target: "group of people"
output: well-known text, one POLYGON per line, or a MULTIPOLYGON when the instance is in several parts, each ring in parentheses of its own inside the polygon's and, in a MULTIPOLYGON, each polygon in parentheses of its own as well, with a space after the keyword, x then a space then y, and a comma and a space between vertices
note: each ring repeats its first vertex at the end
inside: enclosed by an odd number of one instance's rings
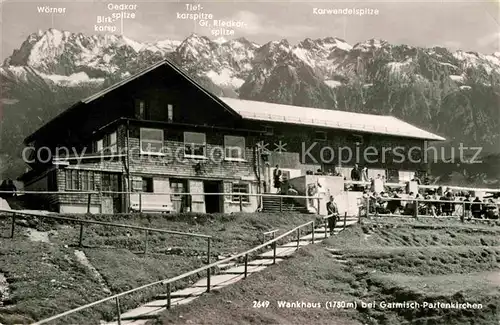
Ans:
MULTIPOLYGON (((499 202, 491 198, 480 199, 479 197, 472 198, 469 192, 459 192, 441 188, 434 190, 427 190, 426 192, 405 194, 403 189, 391 190, 385 183, 385 176, 380 174, 375 178, 382 180, 384 192, 376 192, 374 188, 374 179, 368 178, 368 170, 366 166, 361 169, 357 163, 352 170, 350 175, 352 180, 371 184, 354 184, 348 185, 346 190, 363 191, 362 214, 366 214, 368 208, 370 213, 385 214, 421 215, 444 216, 458 215, 467 219, 476 218, 499 219, 499 202)), ((273 174, 274 186, 278 194, 297 195, 298 191, 290 184, 282 179, 283 173, 277 164, 273 174)), ((319 169, 314 173, 308 170, 307 175, 318 175, 343 176, 335 170, 326 172, 319 169)), ((331 196, 326 207, 329 214, 338 214, 338 207, 331 196)), ((333 226, 337 218, 329 218, 333 226)), ((415 176, 412 180, 421 183, 415 176)), ((310 197, 315 194, 307 192, 310 197)))
MULTIPOLYGON (((385 184, 386 180, 385 175, 377 174, 376 178, 370 178, 368 175, 368 169, 366 166, 361 169, 357 163, 351 171, 350 175, 352 181, 359 182, 368 183, 372 184, 372 185, 360 184, 346 184, 346 191, 352 190, 353 191, 362 191, 372 186, 375 179, 379 179, 385 184)), ((346 180, 346 178, 343 179, 346 180)))
POLYGON ((442 188, 436 190, 430 190, 423 194, 410 192, 408 195, 403 194, 403 190, 401 189, 390 192, 382 192, 378 193, 365 190, 363 194, 363 203, 362 210, 368 208, 370 213, 387 214, 396 214, 413 215, 418 212, 421 215, 430 215, 435 217, 444 216, 460 215, 466 219, 476 218, 499 219, 498 203, 491 198, 481 200, 479 197, 472 198, 469 193, 455 193, 450 190, 443 191, 442 188))
POLYGON ((334 167, 333 171, 332 169, 327 170, 329 171, 324 171, 318 168, 316 172, 310 171, 306 171, 306 175, 314 175, 331 176, 342 176, 339 172, 338 173, 334 167))

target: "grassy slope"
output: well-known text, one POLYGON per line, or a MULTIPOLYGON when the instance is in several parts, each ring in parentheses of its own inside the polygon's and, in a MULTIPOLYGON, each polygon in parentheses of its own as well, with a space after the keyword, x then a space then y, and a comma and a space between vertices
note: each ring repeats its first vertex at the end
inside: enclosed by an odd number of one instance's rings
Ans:
MULTIPOLYGON (((0 307, 0 324, 25 323, 50 316, 108 296, 93 273, 78 261, 74 253, 80 229, 71 225, 51 222, 39 222, 27 219, 30 226, 41 231, 51 231, 50 243, 31 242, 23 234, 27 227, 16 226, 16 238, 7 240, 10 229, 10 219, 0 217, 0 232, 3 236, 0 240, 0 272, 4 273, 9 283, 10 297, 4 308, 0 307)), ((205 262, 206 241, 187 237, 159 234, 150 234, 148 240, 148 254, 144 255, 144 233, 128 229, 107 227, 95 225, 84 228, 84 251, 91 264, 99 271, 108 289, 113 293, 121 292, 154 281, 175 276, 201 266, 205 262)), ((190 232, 204 233, 214 236, 211 258, 215 260, 220 255, 228 255, 245 250, 260 243, 261 232, 278 228, 283 232, 315 218, 311 215, 241 214, 211 216, 190 214, 190 215, 155 216, 93 216, 97 220, 190 232)), ((108 304, 65 319, 61 323, 75 322, 84 323, 113 315, 114 304, 108 304)), ((134 307, 147 300, 163 289, 159 287, 122 300, 123 309, 134 307)), ((177 283, 180 287, 186 283, 177 283)))
POLYGON ((164 314, 157 324, 385 324, 389 325, 404 324, 498 324, 500 303, 500 283, 498 266, 500 261, 499 228, 484 228, 482 232, 466 227, 460 231, 454 224, 453 231, 442 230, 362 226, 348 230, 322 244, 305 247, 293 258, 251 276, 246 280, 215 293, 204 296, 187 306, 177 307, 164 314), (324 309, 289 309, 277 307, 277 300, 316 302, 329 300, 377 302, 377 308, 350 308, 330 310, 324 309), (480 310, 412 309, 381 309, 380 301, 395 302, 412 301, 425 302, 458 302, 481 303, 484 307, 480 310), (328 247, 339 249, 348 259, 347 264, 340 264, 333 259, 328 247), (271 303, 270 308, 252 308, 255 300, 265 300, 271 303))

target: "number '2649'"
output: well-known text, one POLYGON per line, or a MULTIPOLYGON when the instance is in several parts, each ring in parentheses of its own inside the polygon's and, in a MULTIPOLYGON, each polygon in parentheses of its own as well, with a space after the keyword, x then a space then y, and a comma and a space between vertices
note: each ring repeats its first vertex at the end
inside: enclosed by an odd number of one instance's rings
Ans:
POLYGON ((268 301, 253 301, 253 308, 268 308, 270 304, 270 302, 268 301))

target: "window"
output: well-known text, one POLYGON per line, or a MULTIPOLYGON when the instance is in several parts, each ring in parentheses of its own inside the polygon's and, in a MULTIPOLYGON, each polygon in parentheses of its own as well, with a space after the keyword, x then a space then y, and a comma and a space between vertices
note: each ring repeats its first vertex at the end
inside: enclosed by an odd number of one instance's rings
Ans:
POLYGON ((170 184, 170 188, 172 193, 184 193, 184 184, 182 181, 172 180, 171 180, 170 184))
POLYGON ((204 133, 188 132, 184 132, 184 136, 185 154, 186 156, 197 157, 206 157, 206 136, 204 133))
POLYGON ((117 142, 117 134, 118 133, 114 132, 113 133, 105 135, 102 140, 97 141, 101 143, 96 147, 98 147, 97 152, 105 151, 108 152, 115 153, 118 151, 117 142))
POLYGON ((117 142, 117 134, 118 133, 114 132, 109 135, 109 141, 108 149, 111 151, 109 152, 115 153, 118 151, 117 142))
MULTIPOLYGON (((232 192, 235 193, 249 194, 249 184, 237 183, 233 183, 232 186, 232 192)), ((248 203, 249 201, 249 197, 248 195, 244 195, 242 196, 241 197, 242 203, 248 203)), ((236 195, 233 195, 232 200, 232 202, 240 202, 240 196, 236 195)))
POLYGON ((274 133, 274 128, 270 126, 265 126, 264 129, 264 134, 267 135, 273 135, 274 133))
POLYGON ((153 179, 151 178, 142 178, 142 191, 145 192, 153 192, 153 179))
POLYGON ((327 133, 324 131, 316 131, 315 134, 315 140, 323 141, 327 140, 327 133))
POLYGON ((55 170, 48 172, 48 174, 47 187, 48 191, 57 191, 58 189, 57 175, 55 170))
POLYGON ((163 138, 164 140, 163 130, 158 129, 140 128, 140 139, 141 153, 162 153, 163 145, 163 138))
POLYGON ((167 118, 168 118, 168 122, 172 122, 173 120, 173 106, 172 104, 168 104, 167 109, 168 107, 167 118))
POLYGON ((243 160, 245 159, 245 139, 244 137, 234 136, 224 136, 225 157, 226 159, 243 160))
POLYGON ((136 118, 141 119, 149 119, 149 116, 145 101, 141 99, 136 99, 135 102, 135 106, 136 118))
POLYGON ((78 190, 78 171, 76 170, 66 170, 66 190, 78 190))
POLYGON ((95 176, 93 171, 71 170, 66 170, 66 190, 94 191, 96 187, 95 184, 95 176))
POLYGON ((120 176, 119 174, 107 173, 103 173, 102 176, 102 186, 103 196, 106 196, 116 198, 120 198, 120 193, 106 193, 109 192, 120 192, 121 190, 120 176))
POLYGON ((103 141, 103 145, 104 149, 107 149, 108 148, 110 143, 110 139, 109 135, 105 135, 102 140, 103 141))

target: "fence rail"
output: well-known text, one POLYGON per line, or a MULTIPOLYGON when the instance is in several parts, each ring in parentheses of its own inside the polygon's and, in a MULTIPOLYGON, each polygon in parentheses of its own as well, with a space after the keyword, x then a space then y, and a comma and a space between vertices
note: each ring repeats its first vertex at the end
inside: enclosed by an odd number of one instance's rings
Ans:
MULTIPOLYGON (((120 323, 121 316, 120 305, 120 298, 127 295, 158 285, 167 285, 167 309, 171 308, 171 284, 175 282, 205 271, 207 274, 207 288, 206 292, 210 292, 211 286, 210 282, 211 270, 216 267, 222 264, 225 264, 239 258, 244 257, 244 270, 243 272, 245 279, 248 274, 248 260, 249 254, 253 253, 261 249, 265 248, 269 245, 273 245, 273 264, 276 264, 276 250, 277 242, 282 239, 295 233, 297 236, 297 241, 299 244, 301 229, 311 226, 314 232, 314 221, 310 221, 294 228, 276 237, 271 240, 246 251, 199 268, 172 278, 153 282, 106 298, 73 309, 62 313, 39 321, 32 324, 33 325, 39 325, 48 323, 75 313, 104 303, 109 302, 114 300, 116 304, 118 322, 120 323)), ((314 235, 312 241, 314 244, 314 235)), ((297 244, 297 249, 300 247, 297 244)))
POLYGON ((80 225, 79 234, 79 239, 78 243, 79 247, 83 246, 84 225, 98 225, 139 230, 145 233, 144 253, 147 254, 148 250, 148 234, 152 232, 191 237, 207 239, 207 264, 210 264, 210 253, 212 236, 203 234, 181 232, 177 231, 162 229, 114 223, 91 220, 85 220, 48 214, 41 214, 29 212, 24 212, 19 210, 5 209, 0 208, 0 212, 12 214, 11 229, 10 238, 14 238, 16 219, 19 215, 31 217, 44 218, 63 221, 73 222, 80 225))

